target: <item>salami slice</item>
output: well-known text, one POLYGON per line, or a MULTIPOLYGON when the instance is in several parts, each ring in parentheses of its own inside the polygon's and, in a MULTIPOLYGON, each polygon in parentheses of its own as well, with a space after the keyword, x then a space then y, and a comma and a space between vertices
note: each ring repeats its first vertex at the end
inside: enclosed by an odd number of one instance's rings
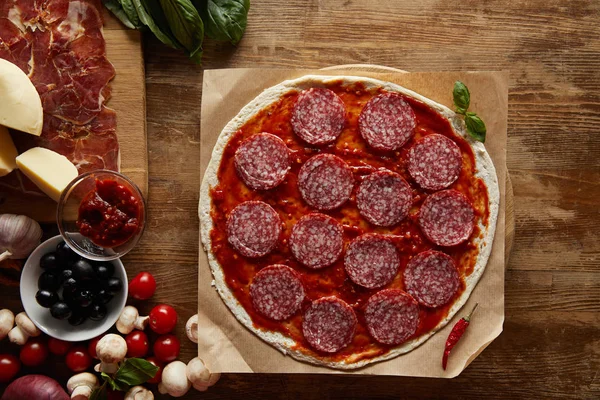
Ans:
POLYGON ((409 185, 399 174, 389 171, 378 171, 371 174, 364 179, 359 186, 356 197, 359 211, 362 216, 372 224, 385 227, 395 225, 406 217, 412 204, 412 191, 409 185))
POLYGON ((313 269, 317 269, 329 266, 338 260, 343 250, 343 230, 341 225, 333 218, 323 214, 317 213, 311 213, 301 218, 293 227, 289 241, 290 250, 296 259, 305 266, 313 269))
POLYGON ((331 143, 336 140, 342 131, 345 123, 346 115, 346 111, 345 106, 341 99, 331 90, 323 88, 311 88, 301 92, 295 104, 291 120, 292 126, 295 134, 307 143, 315 145, 321 145, 331 143))
POLYGON ((369 298, 365 307, 365 318, 368 331, 374 339, 381 343, 389 345, 397 345, 403 343, 415 333, 419 324, 419 308, 417 303, 410 295, 399 289, 384 289, 369 298))
POLYGON ((352 308, 342 300, 334 296, 330 296, 313 301, 311 305, 305 313, 302 328, 304 336, 310 345, 317 350, 328 353, 335 353, 347 346, 352 341, 357 323, 357 318, 352 308))
POLYGON ((261 201, 246 201, 235 207, 231 212, 227 221, 227 227, 228 241, 238 252, 244 256, 252 258, 264 256, 273 250, 277 243, 281 232, 281 221, 276 211, 269 205, 261 201))
POLYGON ((397 273, 400 263, 400 257, 396 247, 389 238, 384 235, 378 234, 364 234, 353 240, 348 246, 344 260, 345 269, 349 277, 356 284, 371 289, 381 287, 391 282, 397 273))
POLYGON ((250 286, 250 295, 254 308, 261 314, 270 319, 278 321, 287 319, 299 310, 305 295, 304 289, 301 281, 297 273, 292 269, 284 265, 275 264, 265 267, 256 274, 250 286))
POLYGON ((396 93, 383 93, 371 99, 365 106, 361 112, 359 118, 359 131, 364 140, 374 149, 384 151, 392 151, 400 148, 413 136, 416 123, 416 117, 410 105, 404 100, 402 96, 396 93))
POLYGON ((288 148, 280 138, 274 135, 267 133, 259 133, 243 141, 235 154, 235 165, 237 173, 246 185, 251 188, 257 190, 266 190, 274 188, 283 182, 291 165, 288 148))
POLYGON ((441 252, 433 250, 429 250, 420 253, 413 257, 408 264, 404 272, 404 284, 407 291, 410 294, 421 304, 425 306, 434 308, 444 305, 454 296, 458 289, 460 284, 460 280, 458 272, 453 259, 449 256, 441 252))
POLYGON ((462 194, 455 190, 444 190, 431 195, 424 201, 419 214, 419 224, 423 232, 430 241, 440 246, 453 246, 461 243, 467 240, 473 231, 474 227, 474 210, 468 199, 462 194))
POLYGON ((424 137, 417 141, 411 148, 409 154, 408 170, 413 179, 424 189, 433 190, 438 190, 446 188, 456 181, 459 176, 462 169, 462 157, 460 149, 456 143, 450 139, 440 134, 432 134, 424 137))
POLYGON ((299 172, 298 179, 298 185, 300 193, 305 202, 312 207, 321 210, 331 210, 341 206, 349 199, 354 185, 354 178, 348 165, 340 158, 331 154, 319 154, 314 156, 304 163, 299 172))

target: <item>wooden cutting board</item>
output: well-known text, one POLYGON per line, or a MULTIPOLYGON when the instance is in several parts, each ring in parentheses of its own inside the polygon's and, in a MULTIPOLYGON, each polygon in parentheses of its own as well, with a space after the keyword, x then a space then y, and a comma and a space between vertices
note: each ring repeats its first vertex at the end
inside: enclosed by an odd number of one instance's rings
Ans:
MULTIPOLYGON (((116 70, 116 77, 111 81, 112 89, 112 96, 106 105, 117 112, 117 134, 120 146, 121 172, 133 180, 140 188, 145 197, 147 195, 148 179, 148 169, 145 108, 145 74, 141 38, 141 34, 137 31, 126 29, 107 10, 103 9, 105 22, 104 31, 108 57, 116 70)), ((56 203, 47 197, 27 195, 19 192, 9 191, 0 187, 0 213, 11 213, 27 215, 41 222, 54 222, 56 218, 56 203)))

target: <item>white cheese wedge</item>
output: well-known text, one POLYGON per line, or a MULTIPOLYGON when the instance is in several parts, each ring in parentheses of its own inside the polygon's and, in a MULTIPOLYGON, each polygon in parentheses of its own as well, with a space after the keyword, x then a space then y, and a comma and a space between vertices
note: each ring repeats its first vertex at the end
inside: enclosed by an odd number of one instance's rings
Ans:
POLYGON ((19 155, 6 126, 0 126, 0 177, 7 175, 11 172, 17 167, 15 159, 19 155))
POLYGON ((0 58, 0 125, 1 125, 38 136, 41 134, 43 123, 43 111, 41 101, 37 91, 27 75, 18 67, 12 63, 0 58))
POLYGON ((58 202, 62 192, 70 182, 78 176, 77 168, 65 157, 51 150, 39 147, 35 147, 23 153, 16 158, 16 162, 20 170, 47 195, 54 200, 58 202))

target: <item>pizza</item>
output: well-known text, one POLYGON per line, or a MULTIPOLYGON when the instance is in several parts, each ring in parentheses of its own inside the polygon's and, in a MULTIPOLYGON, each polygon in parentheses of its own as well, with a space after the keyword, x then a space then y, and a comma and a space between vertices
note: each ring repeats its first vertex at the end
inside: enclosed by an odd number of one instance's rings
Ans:
POLYGON ((223 129, 215 146, 201 186, 199 212, 202 240, 214 279, 213 286, 239 322, 269 344, 298 360, 338 369, 354 369, 412 351, 443 327, 464 305, 484 271, 492 248, 499 203, 499 190, 495 168, 483 144, 468 138, 463 121, 453 111, 397 84, 364 77, 309 75, 268 88, 243 108, 223 129))

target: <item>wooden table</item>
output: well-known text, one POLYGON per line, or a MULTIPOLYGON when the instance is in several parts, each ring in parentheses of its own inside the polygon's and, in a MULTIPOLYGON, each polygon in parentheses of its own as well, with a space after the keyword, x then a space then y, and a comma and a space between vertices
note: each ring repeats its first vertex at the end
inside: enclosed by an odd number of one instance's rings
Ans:
MULTIPOLYGON (((363 63, 382 64, 411 71, 462 70, 510 70, 509 121, 507 160, 515 191, 516 239, 506 278, 506 320, 503 333, 457 378, 450 380, 380 377, 261 375, 225 375, 215 387, 203 394, 192 391, 185 399, 272 399, 437 398, 599 398, 600 392, 600 242, 597 238, 600 219, 600 2, 550 0, 453 1, 325 0, 253 0, 246 35, 237 48, 207 40, 203 67, 193 65, 183 56, 148 36, 145 41, 149 162, 149 225, 141 244, 123 260, 131 276, 142 270, 152 271, 160 284, 154 301, 174 304, 182 317, 176 331, 183 336, 183 324, 196 310, 198 239, 197 207, 200 178, 198 174, 202 69, 246 67, 301 67, 318 68, 336 64, 363 63)), ((18 308, 18 290, 1 291, 0 304, 18 308)), ((185 362, 195 355, 195 347, 185 340, 181 357, 185 362)), ((148 312, 150 304, 140 307, 148 312)))

